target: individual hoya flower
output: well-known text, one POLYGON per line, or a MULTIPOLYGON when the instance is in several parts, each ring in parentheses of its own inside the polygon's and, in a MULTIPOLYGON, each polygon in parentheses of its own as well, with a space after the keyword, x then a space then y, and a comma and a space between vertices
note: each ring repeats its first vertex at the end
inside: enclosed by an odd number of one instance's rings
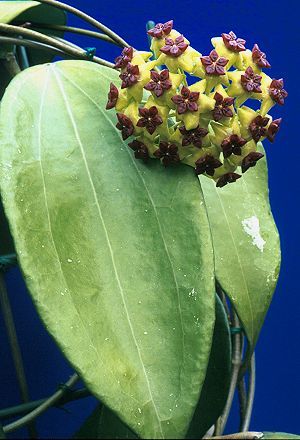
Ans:
POLYGON ((224 158, 227 158, 232 154, 240 156, 242 155, 242 148, 247 142, 247 140, 236 134, 232 134, 228 136, 222 141, 221 146, 223 153, 224 158))
POLYGON ((269 87, 269 93, 271 97, 274 101, 280 105, 284 105, 284 100, 288 95, 287 91, 282 87, 284 87, 284 83, 282 78, 278 80, 274 79, 273 79, 269 87))
POLYGON ((247 92, 261 93, 262 92, 261 85, 261 81, 262 77, 254 72, 252 68, 252 67, 249 66, 246 70, 241 76, 241 84, 244 90, 247 92))
POLYGON ((228 50, 235 52, 241 52, 246 50, 245 46, 246 40, 237 37, 235 33, 231 30, 228 34, 226 33, 222 33, 222 37, 224 44, 228 50))
POLYGON ((170 72, 166 69, 165 69, 160 72, 154 71, 154 70, 150 72, 151 80, 151 81, 144 86, 145 89, 152 92, 157 97, 159 97, 163 95, 165 91, 170 89, 172 87, 172 83, 170 77, 170 72))
POLYGON ((228 76, 231 81, 231 83, 227 91, 228 95, 232 97, 236 97, 235 103, 237 107, 243 104, 243 102, 250 98, 262 100, 263 98, 262 76, 255 73, 253 69, 249 66, 245 71, 241 71, 237 70, 228 72, 228 76))
POLYGON ((229 118, 233 117, 234 113, 232 107, 234 102, 234 98, 232 97, 225 97, 220 93, 216 90, 213 97, 215 101, 215 106, 213 110, 212 109, 212 114, 214 121, 218 122, 222 120, 224 118, 229 118))
POLYGON ((198 109, 198 104, 197 102, 199 98, 200 93, 198 92, 191 92, 189 88, 185 86, 183 86, 181 90, 180 95, 176 95, 172 97, 173 104, 174 103, 177 107, 177 111, 179 115, 180 115, 189 111, 190 112, 196 112, 198 109))
POLYGON ((245 50, 245 39, 237 38, 235 34, 231 31, 229 34, 223 33, 221 37, 214 37, 211 41, 213 45, 219 56, 224 57, 229 60, 226 66, 228 70, 233 65, 242 71, 243 68, 243 59, 242 54, 245 50))
POLYGON ((259 46, 256 44, 255 44, 252 50, 252 58, 253 62, 259 67, 262 68, 270 68, 271 66, 266 57, 266 54, 260 50, 259 46))
POLYGON ((215 172, 215 169, 220 167, 222 166, 222 162, 221 162, 213 156, 209 154, 206 154, 206 155, 199 158, 195 163, 196 167, 195 168, 195 173, 198 175, 206 173, 210 176, 213 176, 215 172))
POLYGON ((250 123, 248 128, 254 141, 257 142, 263 137, 265 136, 267 132, 267 128, 266 128, 270 120, 267 116, 264 117, 260 115, 257 115, 250 123))
POLYGON ((171 33, 173 26, 173 20, 170 20, 163 24, 164 23, 158 23, 151 29, 147 31, 148 35, 149 35, 154 38, 160 39, 165 37, 171 33))
POLYGON ((134 133, 134 126, 130 118, 126 116, 127 115, 121 113, 117 113, 118 122, 116 125, 117 129, 121 131, 123 141, 124 140, 125 140, 129 137, 134 133))
POLYGON ((282 78, 277 80, 270 78, 267 74, 262 73, 263 98, 260 113, 264 115, 276 104, 283 105, 286 97, 288 96, 288 92, 284 88, 284 82, 282 78))
POLYGON ((121 55, 116 58, 115 61, 115 68, 119 69, 120 68, 122 69, 126 67, 129 62, 131 62, 131 61, 133 57, 133 48, 131 47, 125 47, 122 51, 121 55))
POLYGON ((136 139, 131 142, 127 145, 134 151, 134 155, 136 159, 140 159, 144 161, 145 163, 147 162, 149 158, 149 154, 148 147, 142 142, 136 139))
POLYGON ((136 125, 139 127, 145 127, 148 132, 148 133, 152 135, 155 131, 157 127, 163 123, 163 118, 159 115, 158 110, 156 106, 153 106, 149 108, 143 107, 145 108, 139 108, 139 114, 141 117, 138 121, 136 125))
POLYGON ((203 128, 198 125, 199 126, 194 129, 190 130, 188 130, 183 126, 179 127, 179 132, 181 133, 182 137, 181 145, 184 147, 189 146, 193 146, 197 148, 202 148, 203 140, 203 138, 207 136, 208 132, 209 133, 207 129, 203 128))
POLYGON ((273 143, 276 135, 279 130, 282 120, 282 118, 278 118, 278 119, 272 121, 268 128, 267 133, 267 139, 271 142, 273 143))
POLYGON ((140 73, 139 68, 137 65, 133 65, 130 63, 128 63, 125 71, 122 72, 119 76, 122 81, 121 86, 122 89, 129 87, 137 83, 139 79, 140 73))
POLYGON ((108 100, 106 106, 106 110, 111 109, 115 107, 119 96, 118 88, 112 83, 110 85, 110 89, 108 95, 108 100))
POLYGON ((264 154, 256 151, 252 151, 254 152, 250 152, 247 156, 244 157, 241 166, 243 174, 244 173, 251 167, 253 167, 256 165, 257 161, 264 157, 264 154))
POLYGON ((168 165, 176 164, 180 162, 180 158, 178 152, 178 147, 174 144, 165 141, 161 141, 163 142, 160 142, 159 147, 153 154, 155 157, 161 159, 161 161, 165 167, 170 166, 168 165))
POLYGON ((225 75, 226 71, 225 72, 225 67, 228 62, 228 59, 219 56, 216 50, 212 50, 209 55, 210 56, 203 56, 201 57, 201 61, 204 67, 206 74, 211 75, 217 76, 220 75, 225 75))
POLYGON ((177 58, 185 52, 189 45, 185 40, 182 34, 181 36, 176 37, 175 40, 171 38, 166 38, 165 41, 165 45, 159 50, 163 53, 169 56, 177 58))
POLYGON ((229 183, 233 183, 240 178, 242 176, 236 173, 231 172, 225 174, 219 178, 216 184, 217 187, 223 187, 229 183))

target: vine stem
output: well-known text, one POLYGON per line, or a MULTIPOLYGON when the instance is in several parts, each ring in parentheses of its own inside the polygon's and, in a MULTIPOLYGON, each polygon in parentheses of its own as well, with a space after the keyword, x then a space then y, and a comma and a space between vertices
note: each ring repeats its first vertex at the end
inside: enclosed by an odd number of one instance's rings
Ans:
POLYGON ((244 420, 241 426, 241 431, 246 431, 249 429, 251 418, 253 408, 255 389, 256 376, 255 359, 255 354, 253 353, 250 364, 249 371, 249 385, 245 414, 244 420))
POLYGON ((253 432, 249 431, 247 432, 240 432, 232 434, 227 435, 223 435, 210 437, 210 439, 230 440, 235 440, 233 439, 241 440, 248 439, 250 440, 255 439, 259 439, 263 438, 263 433, 261 432, 253 432))
POLYGON ((3 426, 3 430, 5 434, 9 433, 18 429, 28 424, 34 420, 43 413, 49 408, 53 406, 59 401, 69 388, 70 388, 79 380, 79 376, 75 372, 71 377, 62 387, 40 405, 32 411, 23 417, 7 425, 3 426))
MULTIPOLYGON (((36 40, 39 42, 52 47, 61 51, 61 53, 64 53, 74 58, 81 59, 90 60, 90 58, 84 50, 76 48, 70 44, 67 44, 55 38, 47 36, 38 32, 17 26, 0 23, 0 32, 17 35, 31 39, 36 40)), ((109 62, 98 57, 94 56, 92 59, 93 62, 113 68, 115 66, 109 62)), ((24 39, 20 40, 23 44, 24 39)))
POLYGON ((117 34, 97 20, 80 10, 67 4, 61 2, 56 0, 39 0, 39 3, 51 5, 52 6, 65 11, 71 13, 76 16, 87 22, 105 34, 118 43, 123 47, 129 47, 130 45, 123 39, 117 34))
MULTIPOLYGON (((116 45, 121 47, 125 47, 107 35, 105 34, 81 28, 69 26, 62 25, 46 24, 34 22, 30 22, 27 26, 31 28, 42 29, 46 29, 64 32, 67 32, 76 34, 83 35, 93 38, 99 39, 116 45)), ((23 24, 19 22, 18 22, 14 23, 18 25, 23 24)))
MULTIPOLYGON (((229 415, 231 409, 235 391, 237 385, 239 372, 241 364, 242 357, 242 353, 241 334, 236 332, 233 336, 233 351, 232 362, 233 366, 232 371, 229 391, 228 396, 225 407, 223 413, 220 417, 216 427, 216 431, 215 434, 220 436, 223 432, 228 419, 229 415)), ((233 313, 233 327, 239 327, 240 323, 236 313, 233 313)))

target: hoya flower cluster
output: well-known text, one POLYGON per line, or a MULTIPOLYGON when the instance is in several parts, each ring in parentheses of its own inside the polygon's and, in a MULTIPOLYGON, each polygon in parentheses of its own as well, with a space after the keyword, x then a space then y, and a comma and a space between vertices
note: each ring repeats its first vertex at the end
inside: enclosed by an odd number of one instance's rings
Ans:
POLYGON ((234 182, 264 156, 257 149, 257 143, 267 138, 272 143, 281 123, 281 119, 273 120, 268 112, 276 103, 282 106, 287 95, 282 79, 273 79, 264 73, 262 69, 271 67, 265 53, 255 44, 252 50, 246 49, 244 39, 238 37, 232 32, 212 39, 213 50, 204 56, 192 47, 187 39, 173 28, 173 21, 159 23, 147 33, 152 37, 151 52, 139 52, 130 47, 124 48, 121 55, 117 57, 115 67, 120 70, 121 87, 111 84, 108 96, 107 109, 115 108, 117 113, 117 127, 120 131, 124 140, 133 137, 128 145, 134 152, 135 157, 146 162, 150 158, 158 158, 165 167, 182 162, 194 167, 196 174, 203 174, 215 180, 218 187, 234 182), (260 101, 260 108, 256 111, 243 104, 250 98, 260 101), (187 74, 197 78, 192 85, 188 85, 187 74))

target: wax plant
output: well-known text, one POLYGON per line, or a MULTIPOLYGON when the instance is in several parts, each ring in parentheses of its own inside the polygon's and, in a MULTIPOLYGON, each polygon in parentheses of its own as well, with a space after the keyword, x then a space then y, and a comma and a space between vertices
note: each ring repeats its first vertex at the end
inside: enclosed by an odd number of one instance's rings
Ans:
MULTIPOLYGON (((2 216, 2 260, 15 251, 26 283, 42 321, 76 372, 67 384, 71 387, 79 377, 100 403, 75 438, 197 438, 222 435, 236 387, 239 393, 242 432, 248 431, 253 400, 255 368, 254 349, 277 282, 280 263, 279 238, 269 205, 266 158, 261 141, 273 142, 282 120, 273 119, 269 112, 274 105, 282 105, 287 96, 282 79, 274 79, 266 73, 271 66, 266 56, 254 40, 252 50, 246 49, 246 41, 230 32, 212 39, 212 52, 202 55, 173 26, 173 22, 148 25, 149 49, 138 51, 97 20, 70 6, 54 0, 0 2, 1 107, 0 122, 0 187, 6 217, 2 216), (65 38, 70 31, 122 46, 114 64, 97 57, 94 48, 80 48, 65 38), (73 13, 95 27, 95 31, 65 26, 66 12, 73 13), (64 60, 51 62, 55 55, 64 60), (260 107, 251 108, 256 99, 260 107)), ((4 427, 4 433, 12 431, 41 413, 42 409, 4 427)), ((249 438, 267 438, 272 434, 248 433, 249 438)))

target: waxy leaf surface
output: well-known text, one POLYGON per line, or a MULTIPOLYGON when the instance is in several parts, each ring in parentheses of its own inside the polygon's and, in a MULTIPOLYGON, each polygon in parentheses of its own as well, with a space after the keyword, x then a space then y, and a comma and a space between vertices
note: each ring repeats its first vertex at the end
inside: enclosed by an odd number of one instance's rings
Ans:
MULTIPOLYGON (((227 316, 220 299, 216 296, 216 317, 213 340, 209 362, 205 379, 202 389, 200 398, 186 436, 185 439, 199 439, 203 437, 208 430, 216 421, 223 411, 227 398, 229 389, 231 368, 231 341, 230 330, 227 316)), ((115 439, 124 438, 132 439, 137 438, 129 428, 111 411, 103 405, 100 404, 87 419, 74 437, 75 438, 115 439)))
MULTIPOLYGON (((252 348, 255 344, 267 311, 269 307, 278 278, 280 263, 280 246, 278 232, 271 211, 269 201, 267 167, 265 157, 257 163, 256 167, 249 170, 237 181, 222 188, 217 188, 214 182, 204 177, 200 178, 212 233, 216 268, 216 277, 233 304, 242 323, 252 348)), ((261 145, 259 151, 263 151, 261 145)))
POLYGON ((136 434, 146 438, 180 438, 184 436, 197 403, 207 368, 214 326, 215 306, 213 254, 208 221, 198 180, 190 167, 163 168, 157 159, 144 164, 136 160, 115 129, 115 114, 104 111, 110 80, 118 80, 118 72, 85 61, 64 61, 51 65, 39 66, 26 70, 12 81, 2 101, 0 121, 1 126, 0 171, 1 190, 21 266, 37 308, 47 328, 92 392, 121 418, 136 434))

